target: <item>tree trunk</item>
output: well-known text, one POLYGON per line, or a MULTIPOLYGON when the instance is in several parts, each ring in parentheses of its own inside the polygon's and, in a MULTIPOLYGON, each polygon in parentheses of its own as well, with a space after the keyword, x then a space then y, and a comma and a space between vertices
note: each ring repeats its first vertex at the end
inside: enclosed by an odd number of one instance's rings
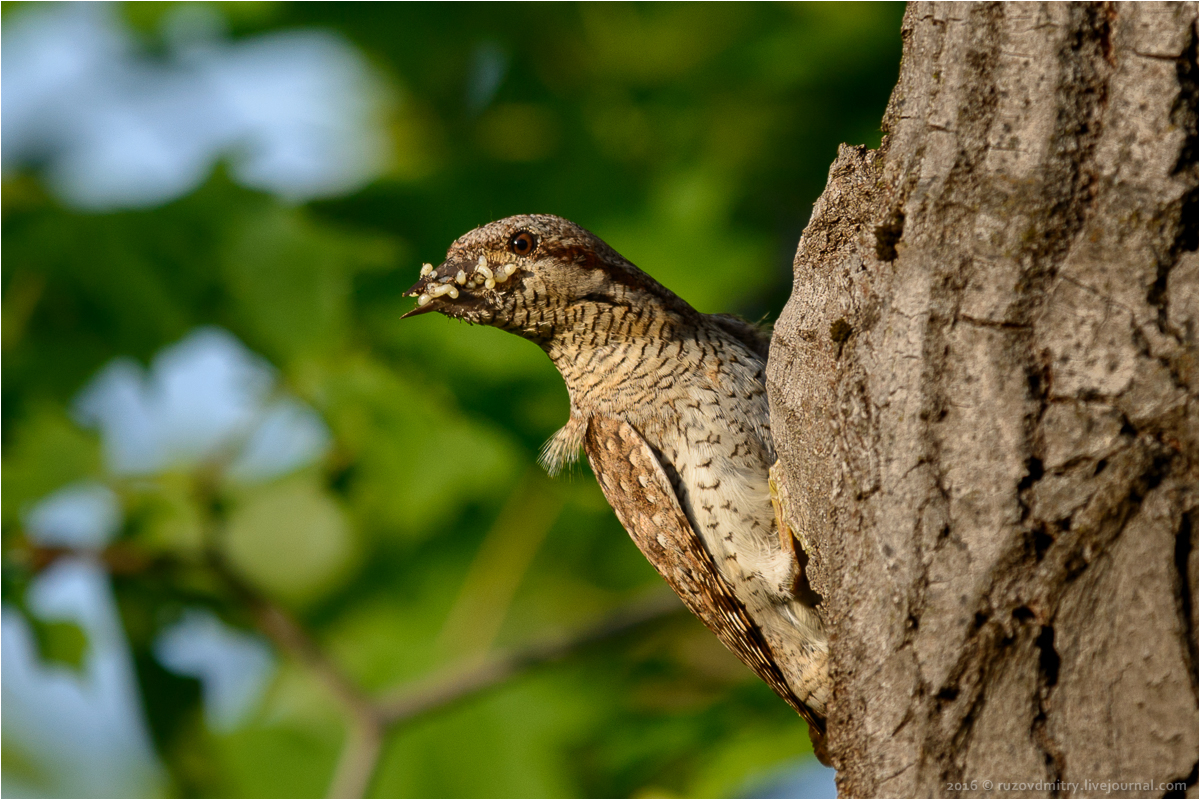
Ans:
POLYGON ((1197 269, 1196 4, 912 4, 905 16, 902 72, 887 111, 880 151, 843 146, 795 256, 793 295, 775 331, 768 371, 773 419, 794 526, 810 556, 810 576, 831 633, 834 692, 827 743, 843 796, 1197 796, 1197 269), (1134 787, 1096 787, 1103 781, 1138 782, 1134 787))

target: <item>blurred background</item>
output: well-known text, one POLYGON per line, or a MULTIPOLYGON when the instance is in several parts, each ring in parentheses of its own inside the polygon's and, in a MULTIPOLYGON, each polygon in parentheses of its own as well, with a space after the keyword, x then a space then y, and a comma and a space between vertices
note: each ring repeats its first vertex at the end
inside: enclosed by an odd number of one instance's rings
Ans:
POLYGON ((3 789, 4 796, 320 796, 340 790, 378 796, 832 797, 832 774, 813 760, 804 723, 673 601, 617 523, 586 467, 551 481, 534 464, 539 447, 568 417, 566 389, 542 352, 515 337, 430 316, 399 322, 421 261, 438 262, 451 240, 475 226, 515 213, 559 213, 590 229, 701 310, 773 320, 789 296, 791 256, 840 142, 878 146, 880 117, 899 69, 901 4, 4 3, 2 118, 3 789))

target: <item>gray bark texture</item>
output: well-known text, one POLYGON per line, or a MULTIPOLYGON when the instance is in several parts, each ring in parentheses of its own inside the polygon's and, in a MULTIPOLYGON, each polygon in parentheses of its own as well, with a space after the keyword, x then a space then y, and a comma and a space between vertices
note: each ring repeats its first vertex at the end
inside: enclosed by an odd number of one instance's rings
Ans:
POLYGON ((881 149, 842 146, 795 256, 793 294, 775 330, 767 373, 774 428, 792 518, 831 637, 834 692, 827 741, 842 796, 1192 796, 1197 782, 1197 6, 1193 4, 918 4, 904 16, 902 73, 887 110, 881 149), (1104 781, 1137 782, 1135 787, 1097 787, 1104 781))

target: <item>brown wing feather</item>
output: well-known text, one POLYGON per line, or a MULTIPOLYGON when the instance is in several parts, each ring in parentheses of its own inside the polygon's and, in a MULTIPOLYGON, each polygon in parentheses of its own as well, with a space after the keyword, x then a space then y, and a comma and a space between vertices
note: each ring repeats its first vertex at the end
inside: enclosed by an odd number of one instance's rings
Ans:
POLYGON ((739 340, 765 361, 768 360, 771 335, 769 331, 764 329, 761 325, 755 324, 730 314, 713 314, 707 315, 709 320, 739 340))
POLYGON ((725 579, 720 575, 681 507, 666 474, 650 446, 634 428, 624 421, 602 417, 591 417, 583 446, 606 498, 636 545, 693 613, 734 653, 819 732, 824 725, 792 692, 758 626, 751 619, 725 579))

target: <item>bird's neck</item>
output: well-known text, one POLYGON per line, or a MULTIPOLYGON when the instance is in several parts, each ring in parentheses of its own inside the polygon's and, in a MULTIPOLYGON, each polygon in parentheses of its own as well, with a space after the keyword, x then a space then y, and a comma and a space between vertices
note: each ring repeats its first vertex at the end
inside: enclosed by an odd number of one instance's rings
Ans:
POLYGON ((621 410, 620 405, 636 406, 655 402, 656 384, 665 376, 684 366, 695 349, 697 323, 686 314, 654 304, 631 306, 593 303, 567 307, 548 338, 539 342, 564 378, 574 407, 583 410, 621 410))

